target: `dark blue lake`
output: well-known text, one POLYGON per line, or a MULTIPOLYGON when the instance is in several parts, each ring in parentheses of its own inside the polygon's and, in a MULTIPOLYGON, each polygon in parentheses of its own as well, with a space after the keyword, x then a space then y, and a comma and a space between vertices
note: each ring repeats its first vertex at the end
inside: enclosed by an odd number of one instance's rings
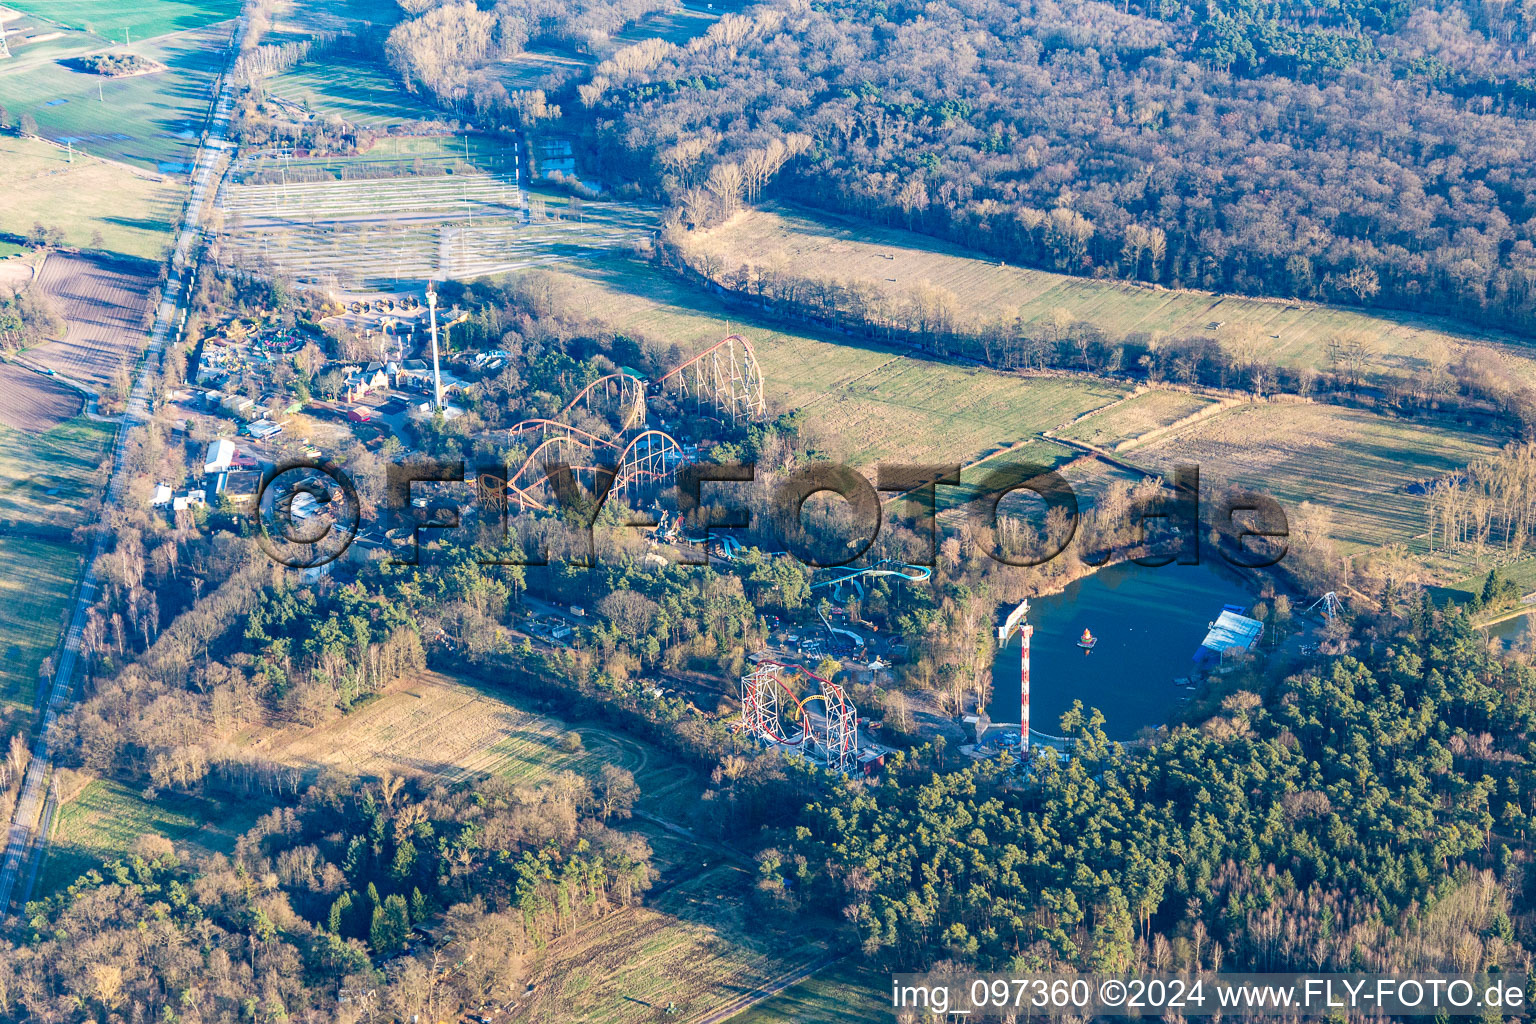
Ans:
MULTIPOLYGON (((1035 731, 1057 735, 1061 716, 1076 699, 1103 712, 1109 737, 1130 740, 1142 727, 1164 724, 1174 708, 1191 693, 1173 680, 1192 675, 1194 654, 1225 604, 1251 606, 1256 597, 1228 575, 1220 574, 1207 565, 1148 568, 1125 562, 1076 581, 1058 594, 1031 600, 1029 620, 1034 626, 1031 656, 1031 725, 1035 731), (1077 644, 1086 627, 1099 641, 1087 654, 1077 644)), ((1019 722, 1019 641, 1016 636, 993 664, 993 696, 987 712, 994 722, 1019 722)))

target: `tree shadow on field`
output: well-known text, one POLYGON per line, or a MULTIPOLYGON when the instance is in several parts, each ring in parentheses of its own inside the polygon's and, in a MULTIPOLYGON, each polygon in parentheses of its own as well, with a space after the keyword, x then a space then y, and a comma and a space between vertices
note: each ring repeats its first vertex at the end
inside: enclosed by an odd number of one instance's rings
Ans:
POLYGON ((622 293, 638 296, 702 319, 712 317, 720 321, 714 333, 701 329, 699 336, 682 343, 685 350, 724 336, 727 320, 732 333, 743 334, 750 342, 767 335, 787 334, 881 355, 901 356, 947 364, 960 362, 938 353, 903 343, 886 343, 871 337, 808 319, 788 316, 763 316, 746 303, 727 300, 717 290, 680 281, 655 270, 646 262, 624 256, 610 256, 559 265, 561 271, 622 293))
POLYGON ((156 231, 165 229, 170 226, 167 221, 149 218, 115 217, 102 218, 104 223, 131 229, 156 231))

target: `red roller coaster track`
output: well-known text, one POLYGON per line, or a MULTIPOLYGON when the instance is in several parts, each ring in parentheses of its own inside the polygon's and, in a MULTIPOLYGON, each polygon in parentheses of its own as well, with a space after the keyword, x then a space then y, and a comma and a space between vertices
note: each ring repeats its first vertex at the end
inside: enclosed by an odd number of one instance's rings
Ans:
POLYGON ((623 433, 643 423, 646 417, 645 382, 630 374, 620 372, 602 376, 585 387, 559 412, 558 417, 563 420, 579 405, 592 413, 614 413, 619 424, 618 431, 623 433))
POLYGON ((738 335, 730 335, 662 377, 657 385, 664 390, 672 390, 694 399, 698 406, 712 405, 718 414, 729 419, 732 424, 765 414, 766 406, 763 378, 755 352, 749 342, 738 335))
POLYGON ((743 723, 749 734, 761 740, 797 749, 817 759, 830 771, 848 774, 856 767, 858 751, 856 708, 839 685, 802 669, 793 668, 777 662, 765 661, 740 679, 743 723), (819 684, 820 692, 798 698, 785 681, 788 674, 802 674, 819 684), (788 737, 780 719, 781 708, 787 710, 792 705, 803 728, 798 737, 788 737), (820 715, 811 714, 808 705, 820 701, 820 715))

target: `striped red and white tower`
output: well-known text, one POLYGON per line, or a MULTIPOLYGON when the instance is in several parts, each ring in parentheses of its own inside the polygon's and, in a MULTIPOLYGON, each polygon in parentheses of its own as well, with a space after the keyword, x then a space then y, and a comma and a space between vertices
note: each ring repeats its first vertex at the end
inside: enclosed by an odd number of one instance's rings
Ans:
POLYGON ((1020 746, 1021 752, 1029 750, 1030 716, 1030 649, 1033 627, 1026 622, 1020 626, 1021 642, 1021 668, 1020 687, 1021 701, 1020 746))

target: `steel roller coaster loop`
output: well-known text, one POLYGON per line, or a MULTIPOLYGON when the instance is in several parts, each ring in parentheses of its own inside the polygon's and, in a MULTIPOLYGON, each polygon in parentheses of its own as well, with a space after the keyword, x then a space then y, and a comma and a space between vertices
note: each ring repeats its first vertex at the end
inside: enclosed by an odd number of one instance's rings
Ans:
POLYGON ((750 673, 741 677, 741 693, 743 724, 748 734, 763 741, 797 749, 804 754, 815 759, 828 770, 846 774, 856 768, 858 752, 856 709, 841 686, 806 670, 764 660, 750 673), (804 675, 819 685, 820 692, 800 697, 789 687, 786 676, 804 675), (798 736, 790 739, 779 716, 792 708, 802 727, 798 736), (813 714, 809 708, 814 703, 820 703, 820 714, 813 714))

